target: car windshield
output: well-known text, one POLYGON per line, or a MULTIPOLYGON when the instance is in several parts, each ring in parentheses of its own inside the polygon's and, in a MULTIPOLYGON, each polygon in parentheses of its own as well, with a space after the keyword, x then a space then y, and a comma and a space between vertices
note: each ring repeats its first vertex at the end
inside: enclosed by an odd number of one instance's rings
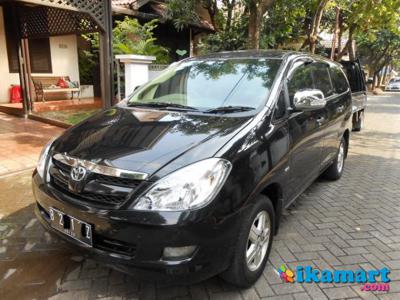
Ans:
POLYGON ((262 105, 266 100, 275 77, 281 63, 279 59, 251 59, 200 59, 185 61, 169 67, 157 77, 135 91, 128 100, 128 105, 135 106, 171 107, 178 109, 188 109, 206 111, 223 112, 243 111, 256 109, 262 105))

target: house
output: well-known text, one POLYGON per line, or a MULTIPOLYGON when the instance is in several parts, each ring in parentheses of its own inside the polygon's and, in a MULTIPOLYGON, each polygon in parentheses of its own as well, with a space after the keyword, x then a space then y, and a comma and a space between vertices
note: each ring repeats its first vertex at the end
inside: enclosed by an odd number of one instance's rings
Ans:
MULTIPOLYGON (((22 50, 26 69, 21 70, 27 74, 24 78, 28 95, 24 98, 29 98, 31 103, 24 103, 28 111, 32 108, 35 95, 30 78, 37 76, 69 76, 72 81, 79 81, 79 66, 78 49, 81 44, 80 37, 81 33, 98 32, 105 32, 101 27, 107 19, 103 12, 106 1, 94 1, 92 6, 86 5, 86 2, 72 1, 35 0, 15 1, 0 0, 0 103, 9 103, 9 90, 12 85, 20 85, 22 76, 20 68, 21 58, 19 54, 22 50)), ((166 4, 162 1, 130 0, 112 0, 111 5, 114 20, 128 15, 137 18, 143 23, 155 18, 160 19, 160 24, 155 35, 160 44, 171 49, 171 57, 173 61, 181 58, 175 50, 186 50, 187 55, 195 52, 195 41, 202 34, 215 31, 204 9, 200 5, 201 17, 199 24, 194 24, 182 31, 177 31, 169 20, 165 19, 166 4)), ((104 68, 106 64, 98 64, 104 68)), ((59 95, 55 95, 56 99, 60 99, 59 95)), ((87 94, 89 98, 94 94, 87 94)))
MULTIPOLYGON (((28 41, 29 45, 29 57, 31 73, 32 76, 43 75, 68 75, 74 80, 79 80, 77 42, 77 38, 76 34, 67 35, 44 37, 36 39, 31 39, 28 41)), ((20 85, 19 76, 18 51, 16 37, 18 36, 13 18, 14 14, 10 5, 4 5, 0 7, 0 99, 0 103, 9 102, 9 89, 11 85, 20 85)))
POLYGON ((157 43, 169 49, 172 60, 175 61, 183 58, 176 53, 177 50, 186 50, 187 56, 197 54, 197 48, 196 48, 198 41, 202 35, 215 32, 210 15, 207 10, 202 6, 201 1, 198 1, 196 11, 199 16, 199 22, 191 25, 181 31, 177 31, 170 20, 166 19, 167 6, 165 1, 139 0, 113 0, 113 10, 114 18, 117 19, 126 15, 133 16, 143 23, 155 19, 159 19, 159 24, 154 33, 155 38, 157 38, 157 43))

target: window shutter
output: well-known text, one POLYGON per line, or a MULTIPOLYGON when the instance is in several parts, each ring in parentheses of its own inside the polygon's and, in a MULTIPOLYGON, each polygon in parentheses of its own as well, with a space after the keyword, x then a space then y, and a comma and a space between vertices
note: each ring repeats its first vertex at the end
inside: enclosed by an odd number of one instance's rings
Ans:
POLYGON ((51 58, 50 45, 49 38, 40 38, 36 39, 29 39, 29 53, 30 57, 31 73, 52 73, 52 67, 51 58))

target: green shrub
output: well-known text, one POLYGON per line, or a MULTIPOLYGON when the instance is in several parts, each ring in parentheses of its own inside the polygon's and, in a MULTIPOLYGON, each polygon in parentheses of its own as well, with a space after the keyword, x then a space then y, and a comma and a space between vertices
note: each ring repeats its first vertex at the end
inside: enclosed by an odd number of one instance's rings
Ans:
MULTIPOLYGON (((115 26, 113 30, 113 51, 114 55, 121 54, 126 54, 147 55, 156 57, 156 62, 162 64, 167 64, 170 62, 169 49, 156 44, 156 39, 153 32, 157 25, 158 20, 155 19, 142 25, 138 21, 137 19, 130 18, 127 16, 121 21, 115 21, 115 26)), ((91 34, 87 34, 82 36, 91 43, 92 48, 92 52, 94 55, 98 55, 99 47, 99 35, 95 33, 91 34)))

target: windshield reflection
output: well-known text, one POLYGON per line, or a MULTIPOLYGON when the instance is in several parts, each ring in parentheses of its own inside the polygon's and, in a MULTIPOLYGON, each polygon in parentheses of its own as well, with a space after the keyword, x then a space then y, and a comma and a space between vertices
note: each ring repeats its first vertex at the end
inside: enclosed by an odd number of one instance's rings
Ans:
POLYGON ((272 59, 249 59, 224 59, 204 60, 198 59, 185 61, 167 69, 162 74, 139 89, 134 93, 128 101, 128 105, 147 105, 161 108, 160 104, 170 104, 172 108, 190 107, 202 110, 207 110, 224 107, 245 107, 256 109, 262 105, 266 100, 275 77, 282 60, 272 59))

